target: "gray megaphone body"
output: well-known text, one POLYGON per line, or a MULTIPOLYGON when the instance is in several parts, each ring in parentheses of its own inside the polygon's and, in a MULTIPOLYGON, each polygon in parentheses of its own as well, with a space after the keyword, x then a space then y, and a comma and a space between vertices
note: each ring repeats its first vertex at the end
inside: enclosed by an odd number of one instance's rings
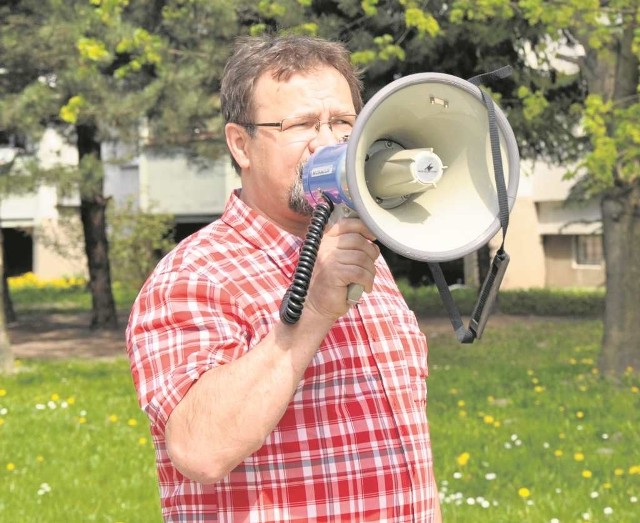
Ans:
MULTIPOLYGON (((312 155, 303 170, 302 181, 306 197, 314 207, 329 198, 335 213, 346 216, 356 214, 385 246, 401 255, 415 260, 436 263, 458 259, 479 249, 498 233, 515 202, 519 176, 519 154, 515 137, 506 117, 497 106, 490 107, 494 124, 488 116, 487 98, 476 85, 457 77, 440 73, 418 73, 398 79, 377 92, 364 106, 346 142, 324 147, 312 155), (501 181, 496 174, 496 162, 500 164, 501 181), (491 139, 491 124, 496 138, 491 139), (503 198, 500 203, 500 184, 503 198)), ((349 302, 357 301, 362 288, 349 289, 349 302)))

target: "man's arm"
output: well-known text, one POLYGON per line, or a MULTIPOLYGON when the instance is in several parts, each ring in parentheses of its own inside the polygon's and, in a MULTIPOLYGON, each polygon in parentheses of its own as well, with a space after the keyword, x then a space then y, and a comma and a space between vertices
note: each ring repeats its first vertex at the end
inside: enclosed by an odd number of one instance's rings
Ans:
POLYGON ((336 319, 347 312, 346 289, 351 282, 361 284, 367 292, 371 291, 375 274, 374 261, 380 253, 371 235, 359 219, 346 219, 339 222, 327 232, 320 248, 303 314, 296 325, 276 324, 269 334, 247 354, 232 362, 207 371, 194 384, 170 415, 165 432, 168 453, 175 467, 188 478, 203 483, 213 483, 219 481, 248 456, 258 450, 281 419, 307 367, 336 319))

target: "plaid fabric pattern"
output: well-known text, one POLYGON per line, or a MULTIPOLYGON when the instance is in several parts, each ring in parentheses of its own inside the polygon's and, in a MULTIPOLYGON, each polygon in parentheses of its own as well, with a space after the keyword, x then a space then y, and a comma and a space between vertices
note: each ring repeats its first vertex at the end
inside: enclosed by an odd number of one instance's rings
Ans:
POLYGON ((149 417, 155 448, 163 515, 167 522, 263 522, 308 521, 327 522, 415 522, 432 521, 436 493, 426 409, 427 346, 414 315, 406 306, 383 259, 378 260, 375 288, 334 325, 309 366, 283 418, 261 448, 218 483, 206 486, 186 479, 172 466, 165 449, 164 429, 171 412, 198 377, 210 369, 241 357, 261 340, 278 320, 280 302, 295 270, 301 240, 285 232, 252 211, 232 193, 222 218, 186 239, 160 263, 143 288, 133 308, 127 332, 127 348, 140 405, 149 417))

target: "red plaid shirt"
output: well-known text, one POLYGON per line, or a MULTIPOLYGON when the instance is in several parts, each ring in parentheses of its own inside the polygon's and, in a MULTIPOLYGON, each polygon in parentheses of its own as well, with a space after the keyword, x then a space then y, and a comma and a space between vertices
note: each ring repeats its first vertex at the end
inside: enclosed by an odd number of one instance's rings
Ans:
POLYGON ((305 373, 284 416, 262 446, 218 483, 208 486, 187 479, 173 467, 167 455, 164 434, 168 417, 196 380, 206 371, 240 357, 261 341, 279 319, 278 308, 295 270, 301 240, 275 226, 247 207, 233 193, 222 217, 185 240, 156 267, 134 304, 127 333, 127 347, 140 404, 149 417, 154 441, 164 520, 180 522, 219 521, 283 522, 288 521, 412 522, 432 521, 436 494, 426 410, 427 345, 412 312, 408 309, 384 261, 379 257, 374 289, 334 324, 305 373))

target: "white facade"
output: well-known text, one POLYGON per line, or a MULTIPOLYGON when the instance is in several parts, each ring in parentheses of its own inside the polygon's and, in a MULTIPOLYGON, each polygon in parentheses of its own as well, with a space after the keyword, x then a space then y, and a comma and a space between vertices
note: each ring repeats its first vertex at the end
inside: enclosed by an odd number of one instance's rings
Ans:
MULTIPOLYGON (((602 262, 581 264, 576 255, 578 240, 585 237, 600 237, 600 211, 596 201, 585 204, 570 204, 565 202, 573 182, 564 178, 565 169, 547 164, 522 161, 517 199, 511 213, 506 245, 511 261, 501 288, 604 286, 604 267, 602 262)), ((131 198, 137 208, 148 211, 174 214, 177 223, 198 227, 210 222, 221 214, 230 191, 239 186, 239 179, 226 155, 216 161, 190 161, 183 153, 161 154, 149 148, 143 149, 141 154, 135 155, 113 145, 103 147, 105 166, 105 195, 113 198, 115 203, 123 203, 131 198)), ((86 265, 77 216, 78 200, 73 198, 61 200, 53 187, 41 187, 35 194, 11 197, 0 202, 0 218, 3 228, 22 228, 33 236, 33 272, 45 278, 60 276, 86 274, 86 265), (52 236, 74 249, 75 255, 57 253, 50 245, 52 236), (68 216, 75 217, 75 223, 70 223, 68 216)), ((77 152, 51 130, 44 135, 37 157, 47 167, 58 163, 77 164, 77 152)), ((497 247, 501 238, 500 232, 491 243, 497 247)))

